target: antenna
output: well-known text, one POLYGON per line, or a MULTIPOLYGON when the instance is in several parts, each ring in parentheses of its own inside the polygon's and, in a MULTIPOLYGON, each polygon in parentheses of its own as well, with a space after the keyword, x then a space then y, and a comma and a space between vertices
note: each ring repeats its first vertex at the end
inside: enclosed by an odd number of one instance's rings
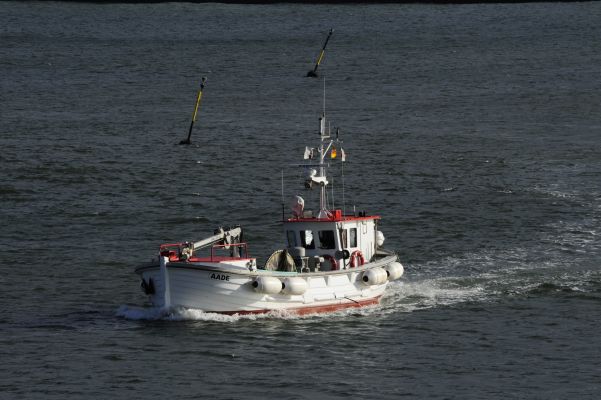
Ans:
POLYGON ((345 189, 344 170, 344 162, 342 162, 341 165, 342 184, 342 191, 343 209, 343 215, 347 214, 346 213, 346 208, 345 193, 345 189))
POLYGON ((285 221, 285 214, 284 195, 284 172, 282 168, 281 173, 281 191, 282 217, 282 221, 285 221))
POLYGON ((334 193, 334 178, 333 175, 331 179, 332 191, 332 210, 335 210, 334 193))
POLYGON ((323 114, 325 117, 326 107, 326 80, 324 76, 323 81, 323 114))

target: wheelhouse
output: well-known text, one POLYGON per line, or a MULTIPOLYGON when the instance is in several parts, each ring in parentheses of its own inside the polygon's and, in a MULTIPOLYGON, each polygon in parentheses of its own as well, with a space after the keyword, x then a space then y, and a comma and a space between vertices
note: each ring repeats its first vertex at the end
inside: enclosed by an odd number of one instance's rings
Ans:
POLYGON ((342 215, 341 210, 335 210, 328 218, 313 218, 293 217, 284 221, 283 227, 286 239, 286 249, 292 256, 297 264, 301 263, 310 270, 324 269, 322 270, 343 269, 356 267, 373 258, 377 250, 377 222, 380 218, 379 216, 351 215, 342 215))

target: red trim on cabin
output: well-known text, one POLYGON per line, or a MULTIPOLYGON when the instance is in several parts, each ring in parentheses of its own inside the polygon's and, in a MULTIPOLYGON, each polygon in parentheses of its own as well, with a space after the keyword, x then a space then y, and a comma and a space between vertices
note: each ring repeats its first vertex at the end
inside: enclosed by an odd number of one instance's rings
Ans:
POLYGON ((379 304, 381 295, 380 296, 366 300, 360 301, 353 301, 349 299, 349 301, 344 303, 332 304, 316 306, 311 306, 289 309, 271 309, 240 311, 207 311, 221 314, 232 315, 242 315, 265 314, 274 311, 282 311, 297 315, 302 315, 333 312, 349 308, 357 308, 379 304))
POLYGON ((382 219, 378 215, 368 216, 343 215, 341 210, 334 210, 329 218, 321 218, 313 217, 309 218, 297 217, 288 218, 286 222, 334 222, 353 221, 376 220, 382 219))

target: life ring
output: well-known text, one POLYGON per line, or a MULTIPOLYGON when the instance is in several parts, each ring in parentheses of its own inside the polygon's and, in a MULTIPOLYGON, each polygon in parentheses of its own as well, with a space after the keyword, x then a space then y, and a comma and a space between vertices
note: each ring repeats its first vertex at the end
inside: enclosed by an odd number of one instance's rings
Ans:
POLYGON ((352 268, 356 267, 355 262, 355 261, 358 257, 359 261, 359 265, 357 266, 361 266, 364 265, 365 261, 364 257, 361 251, 359 250, 357 250, 353 252, 350 257, 350 268, 352 268))
POLYGON ((330 261, 331 265, 331 270, 338 270, 338 265, 336 259, 330 255, 323 255, 322 257, 326 260, 330 261))

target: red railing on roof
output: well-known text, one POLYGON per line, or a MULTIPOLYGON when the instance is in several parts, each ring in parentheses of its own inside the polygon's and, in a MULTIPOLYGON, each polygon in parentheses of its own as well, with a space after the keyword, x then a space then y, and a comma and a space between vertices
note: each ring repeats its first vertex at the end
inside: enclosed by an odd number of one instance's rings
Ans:
POLYGON ((303 216, 288 218, 287 221, 290 222, 332 222, 353 221, 374 220, 378 220, 382 217, 375 215, 366 215, 365 212, 360 212, 359 215, 351 214, 353 215, 344 215, 341 209, 337 209, 331 211, 329 216, 327 218, 307 217, 301 217, 303 216))

